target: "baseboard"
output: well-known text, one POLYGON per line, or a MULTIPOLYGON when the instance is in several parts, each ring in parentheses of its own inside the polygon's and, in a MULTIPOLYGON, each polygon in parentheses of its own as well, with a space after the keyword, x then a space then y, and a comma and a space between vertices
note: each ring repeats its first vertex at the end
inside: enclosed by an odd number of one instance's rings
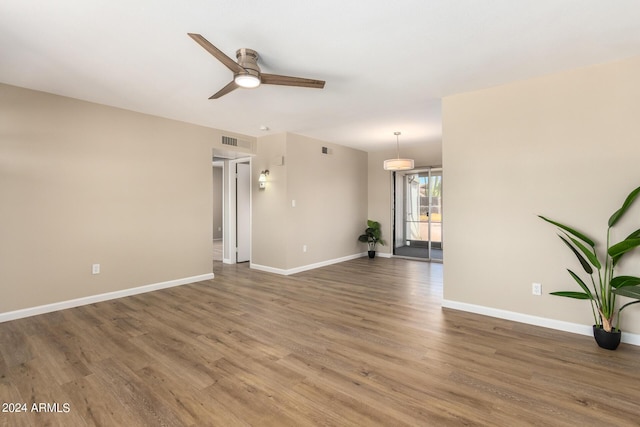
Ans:
POLYGON ((215 275, 212 273, 179 279, 111 292, 99 294, 81 298, 28 308, 2 313, 0 313, 0 323, 18 319, 47 313, 90 304, 124 297, 153 291, 201 281, 213 279, 215 275))
MULTIPOLYGON (((391 258, 394 256, 390 253, 380 252, 376 252, 376 257, 387 258, 391 258)), ((363 255, 367 255, 366 253, 363 255)))
POLYGON ((355 259, 360 258, 368 255, 365 253, 359 253, 343 257, 324 261, 316 263, 303 266, 297 267, 290 269, 282 269, 251 263, 250 268, 271 273, 287 276, 305 271, 311 270, 322 267, 355 259))
MULTIPOLYGON (((593 335, 592 326, 579 324, 557 320, 530 315, 488 307, 466 303, 448 300, 442 300, 442 307, 494 317, 517 322, 568 332, 589 336, 593 335)), ((622 337, 622 342, 633 345, 640 346, 640 335, 638 334, 623 332, 622 337)))

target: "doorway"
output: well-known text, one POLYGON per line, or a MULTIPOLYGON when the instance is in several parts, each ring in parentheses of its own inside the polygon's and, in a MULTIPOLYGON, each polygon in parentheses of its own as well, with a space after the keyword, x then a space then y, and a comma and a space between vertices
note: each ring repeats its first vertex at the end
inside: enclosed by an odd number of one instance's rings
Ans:
MULTIPOLYGON (((220 151, 213 149, 213 166, 222 169, 222 195, 221 199, 215 196, 216 189, 214 189, 214 205, 220 203, 222 207, 222 233, 221 240, 216 241, 216 228, 214 224, 214 261, 221 261, 226 264, 234 264, 240 262, 248 262, 251 258, 251 158, 243 153, 236 153, 228 151, 220 151), (216 251, 222 251, 222 256, 216 255, 216 251)), ((220 186, 220 181, 214 179, 214 187, 220 186)), ((214 217, 216 211, 220 206, 214 206, 214 217)))
POLYGON ((223 183, 224 169, 224 161, 218 158, 214 158, 212 163, 213 187, 212 191, 213 199, 213 234, 212 238, 213 246, 213 261, 219 262, 223 262, 223 241, 224 207, 224 187, 223 183))
POLYGON ((397 256, 439 262, 443 261, 442 198, 442 168, 422 168, 413 170, 393 173, 394 203, 394 239, 393 254, 397 256))

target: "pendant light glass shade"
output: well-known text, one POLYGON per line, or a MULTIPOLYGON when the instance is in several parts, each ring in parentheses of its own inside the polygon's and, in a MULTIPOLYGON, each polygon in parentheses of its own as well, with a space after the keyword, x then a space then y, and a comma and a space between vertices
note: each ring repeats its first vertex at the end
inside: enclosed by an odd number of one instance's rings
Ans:
POLYGON ((389 170, 393 171, 414 169, 414 159, 403 159, 397 158, 395 159, 391 159, 385 160, 383 165, 385 170, 389 170))
POLYGON ((393 171, 414 169, 414 159, 401 159, 399 156, 399 138, 400 132, 393 132, 397 140, 397 158, 385 160, 383 164, 384 170, 389 170, 393 171))

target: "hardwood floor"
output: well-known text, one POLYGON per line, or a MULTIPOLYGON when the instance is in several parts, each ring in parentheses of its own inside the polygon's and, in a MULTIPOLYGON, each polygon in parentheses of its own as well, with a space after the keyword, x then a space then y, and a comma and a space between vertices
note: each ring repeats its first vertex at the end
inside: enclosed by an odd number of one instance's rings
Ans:
POLYGON ((640 348, 624 344, 614 352, 599 349, 591 338, 441 308, 443 265, 397 259, 363 258, 287 277, 251 270, 245 265, 214 264, 216 279, 0 324, 0 400, 6 410, 10 403, 27 404, 26 412, 0 412, 0 425, 204 426, 433 426, 450 425, 515 426, 524 425, 549 426, 638 425, 640 418, 640 348), (48 412, 32 412, 32 403, 49 403, 48 412))

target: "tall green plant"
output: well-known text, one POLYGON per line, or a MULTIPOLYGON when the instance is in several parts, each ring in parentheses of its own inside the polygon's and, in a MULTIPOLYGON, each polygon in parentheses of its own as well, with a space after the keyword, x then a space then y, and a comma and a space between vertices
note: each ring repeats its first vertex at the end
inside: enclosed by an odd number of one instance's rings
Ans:
POLYGON ((618 243, 611 245, 610 240, 612 229, 624 215, 640 193, 640 186, 629 194, 621 207, 609 218, 606 236, 606 249, 602 263, 593 239, 570 227, 539 215, 541 219, 558 227, 560 232, 558 235, 575 255, 589 278, 586 282, 574 272, 568 268, 569 274, 581 288, 583 292, 569 291, 558 291, 550 294, 570 298, 590 300, 595 323, 606 331, 612 332, 614 319, 616 322, 615 329, 619 328, 620 312, 629 305, 640 303, 640 299, 625 304, 616 310, 616 292, 626 296, 635 297, 633 292, 624 292, 623 288, 640 285, 640 278, 633 276, 620 276, 614 277, 614 270, 624 255, 640 245, 640 228, 618 243))

